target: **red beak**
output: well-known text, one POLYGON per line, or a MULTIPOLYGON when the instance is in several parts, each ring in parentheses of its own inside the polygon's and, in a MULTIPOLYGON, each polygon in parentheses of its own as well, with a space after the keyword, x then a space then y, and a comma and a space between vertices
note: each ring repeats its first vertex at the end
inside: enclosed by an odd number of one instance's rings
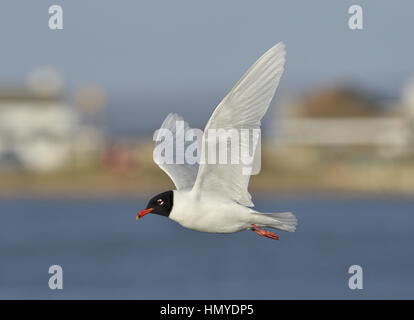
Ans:
POLYGON ((148 208, 150 209, 145 209, 141 211, 137 214, 136 219, 137 220, 141 218, 147 214, 154 210, 154 208, 148 208))

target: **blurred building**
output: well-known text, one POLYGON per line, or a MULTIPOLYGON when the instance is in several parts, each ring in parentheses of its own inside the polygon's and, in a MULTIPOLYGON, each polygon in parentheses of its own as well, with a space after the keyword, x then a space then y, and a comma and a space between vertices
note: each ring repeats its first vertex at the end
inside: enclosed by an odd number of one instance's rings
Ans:
POLYGON ((275 141, 278 146, 289 147, 311 147, 322 151, 356 147, 359 148, 364 147, 374 151, 377 156, 384 156, 391 157, 400 156, 412 152, 414 144, 414 92, 414 84, 405 90, 400 101, 391 104, 364 93, 349 89, 327 89, 316 91, 302 99, 285 104, 282 110, 278 115, 276 125, 277 131, 275 141))
POLYGON ((83 124, 81 113, 63 99, 61 93, 54 91, 34 90, 29 87, 22 86, 6 87, 2 86, 0 90, 0 170, 4 170, 53 171, 71 165, 76 165, 78 159, 84 159, 92 156, 101 150, 103 143, 103 138, 98 128, 83 124))

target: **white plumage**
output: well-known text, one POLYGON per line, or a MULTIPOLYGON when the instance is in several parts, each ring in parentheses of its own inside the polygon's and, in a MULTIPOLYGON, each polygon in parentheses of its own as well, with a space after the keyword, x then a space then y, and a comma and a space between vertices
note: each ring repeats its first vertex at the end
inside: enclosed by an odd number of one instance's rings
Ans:
POLYGON ((292 213, 263 214, 235 202, 224 197, 218 196, 213 193, 207 193, 202 197, 197 199, 192 191, 174 191, 174 205, 169 217, 184 227, 201 232, 222 233, 231 233, 251 229, 253 223, 259 227, 269 227, 286 231, 294 231, 297 220, 292 213))

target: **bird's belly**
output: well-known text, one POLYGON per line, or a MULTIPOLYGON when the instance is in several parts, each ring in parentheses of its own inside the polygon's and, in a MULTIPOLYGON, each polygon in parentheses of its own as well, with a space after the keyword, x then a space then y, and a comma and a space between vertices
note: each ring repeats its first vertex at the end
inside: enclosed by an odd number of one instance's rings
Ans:
POLYGON ((232 233, 247 229, 246 228, 245 224, 235 222, 227 223, 222 223, 219 221, 214 221, 210 222, 203 219, 198 221, 189 221, 177 222, 181 225, 186 228, 201 232, 218 233, 232 233))
POLYGON ((242 207, 236 208, 229 206, 229 208, 211 208, 207 210, 197 210, 193 207, 192 210, 183 210, 170 217, 170 218, 186 228, 201 232, 218 233, 232 233, 245 230, 249 227, 246 217, 246 208, 242 207))

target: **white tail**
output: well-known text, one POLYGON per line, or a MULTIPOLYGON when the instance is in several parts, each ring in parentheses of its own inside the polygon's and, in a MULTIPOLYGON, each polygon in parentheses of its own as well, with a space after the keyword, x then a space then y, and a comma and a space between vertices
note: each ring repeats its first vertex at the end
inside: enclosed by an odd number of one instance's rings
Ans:
POLYGON ((297 219, 293 213, 289 212, 285 212, 283 213, 259 213, 257 217, 258 219, 260 215, 260 221, 258 224, 259 226, 268 227, 285 231, 292 232, 296 231, 297 219))

